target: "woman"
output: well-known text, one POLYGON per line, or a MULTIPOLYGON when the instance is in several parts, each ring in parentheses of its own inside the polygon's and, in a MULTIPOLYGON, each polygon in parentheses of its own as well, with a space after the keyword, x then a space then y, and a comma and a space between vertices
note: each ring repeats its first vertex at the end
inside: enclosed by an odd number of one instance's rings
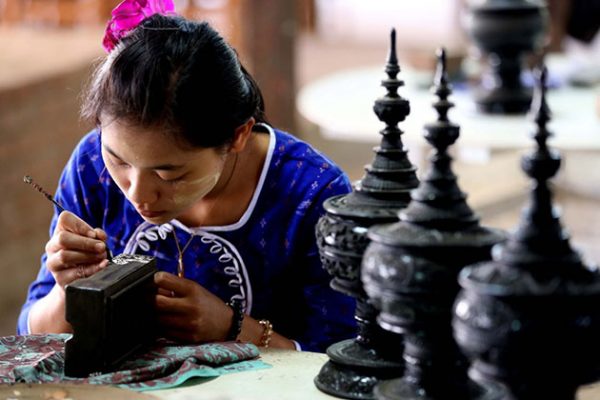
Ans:
MULTIPOLYGON (((233 49, 206 23, 191 22, 175 15, 154 14, 146 19, 147 10, 140 10, 143 21, 130 31, 117 35, 109 29, 105 41, 111 52, 94 74, 83 107, 83 115, 95 121, 98 128, 83 137, 63 172, 55 198, 69 211, 54 215, 40 271, 19 317, 18 333, 69 332, 71 328, 64 318, 65 286, 76 279, 96 273, 108 264, 107 251, 154 255, 158 262, 156 307, 161 331, 166 337, 190 343, 239 339, 263 346, 323 351, 330 343, 354 336, 353 300, 329 289, 329 276, 321 269, 313 231, 325 198, 351 190, 343 171, 314 149, 290 135, 274 129, 266 123, 261 91, 240 63, 233 49)), ((138 2, 126 1, 118 7, 130 7, 138 2)))

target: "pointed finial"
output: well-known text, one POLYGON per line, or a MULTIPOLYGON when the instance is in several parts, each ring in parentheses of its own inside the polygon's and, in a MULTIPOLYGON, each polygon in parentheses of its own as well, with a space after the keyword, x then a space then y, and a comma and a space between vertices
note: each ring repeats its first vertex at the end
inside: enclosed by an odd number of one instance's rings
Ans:
MULTIPOLYGON (((410 191, 418 185, 415 169, 408 158, 407 153, 401 138, 403 131, 397 126, 400 122, 405 120, 410 113, 410 102, 398 94, 398 88, 405 83, 396 77, 400 71, 396 51, 396 30, 392 29, 390 35, 390 46, 385 66, 386 78, 381 81, 381 85, 386 89, 386 93, 375 101, 373 110, 379 119, 386 125, 380 132, 382 138, 379 146, 374 149, 376 156, 372 163, 366 166, 364 177, 355 184, 355 192, 363 194, 368 193, 370 197, 375 198, 399 201, 403 202, 402 208, 410 199, 410 191)), ((395 207, 400 203, 394 203, 395 207)))
POLYGON ((396 50, 396 29, 392 27, 390 35, 390 47, 388 55, 387 64, 385 69, 386 73, 391 77, 389 78, 395 79, 397 75, 400 70, 398 63, 397 55, 396 50))
POLYGON ((534 72, 536 80, 531 108, 531 114, 533 114, 533 119, 537 125, 537 132, 534 137, 540 147, 545 148, 547 147, 546 141, 551 135, 547 128, 547 124, 551 119, 551 112, 547 104, 546 98, 547 86, 547 78, 548 72, 545 65, 541 64, 534 72))
POLYGON ((445 48, 441 47, 441 48, 437 49, 436 53, 437 59, 436 72, 435 76, 434 81, 436 85, 441 86, 446 85, 448 81, 447 75, 447 71, 446 52, 445 48))
POLYGON ((561 225, 559 212, 555 210, 552 200, 552 191, 548 181, 560 170, 561 158, 559 152, 548 147, 546 143, 547 138, 551 135, 546 125, 550 118, 550 112, 545 98, 547 73, 545 67, 540 66, 535 73, 536 77, 535 96, 531 108, 531 113, 534 118, 536 129, 533 137, 536 141, 538 146, 529 153, 523 156, 521 163, 522 170, 534 181, 531 191, 529 204, 524 211, 518 228, 503 248, 499 254, 499 260, 510 265, 519 265, 532 271, 541 271, 550 268, 570 268, 574 264, 581 264, 579 256, 571 247, 568 234, 564 230, 561 225))
POLYGON ((426 128, 427 133, 425 136, 426 140, 438 151, 442 152, 456 141, 459 135, 459 127, 448 120, 448 110, 453 107, 454 103, 448 100, 452 92, 451 86, 448 82, 447 66, 446 61, 446 52, 444 48, 439 48, 436 53, 437 59, 436 73, 434 80, 435 86, 430 90, 439 98, 432 104, 438 114, 437 122, 433 125, 429 124, 426 128), (436 129, 436 127, 443 127, 443 129, 436 129))
POLYGON ((403 81, 396 78, 400 70, 396 53, 396 30, 392 28, 390 36, 390 47, 385 68, 387 79, 382 80, 381 84, 387 91, 385 96, 376 100, 374 107, 374 111, 380 120, 387 125, 386 129, 381 132, 385 135, 389 133, 398 134, 402 133, 396 125, 401 121, 403 121, 410 112, 410 107, 409 102, 401 97, 398 93, 398 88, 404 85, 403 81))
POLYGON ((530 155, 524 157, 522 164, 523 171, 529 176, 539 182, 548 180, 555 175, 560 167, 561 159, 560 155, 557 151, 548 149, 547 140, 552 134, 548 129, 547 125, 551 118, 551 112, 546 101, 547 81, 547 68, 542 64, 535 70, 536 84, 534 90, 534 95, 530 112, 533 117, 536 129, 533 135, 533 137, 537 144, 537 149, 530 155))
POLYGON ((448 147, 458 139, 460 130, 459 126, 448 119, 448 110, 455 105, 448 98, 452 91, 447 79, 446 62, 446 51, 442 48, 437 51, 437 69, 434 87, 431 89, 437 98, 433 105, 438 114, 437 120, 425 125, 425 138, 430 143, 434 150, 429 158, 430 168, 425 174, 418 189, 411 193, 412 201, 405 210, 400 212, 401 220, 433 229, 444 230, 458 230, 472 228, 478 226, 478 219, 467 203, 465 194, 459 188, 456 177, 452 170, 451 165, 452 158, 448 153, 448 147))

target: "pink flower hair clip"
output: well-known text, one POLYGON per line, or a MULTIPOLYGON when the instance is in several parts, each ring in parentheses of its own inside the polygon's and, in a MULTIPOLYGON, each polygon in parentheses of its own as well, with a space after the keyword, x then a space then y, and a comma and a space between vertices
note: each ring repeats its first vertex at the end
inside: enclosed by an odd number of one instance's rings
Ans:
POLYGON ((121 39, 137 26, 145 19, 156 14, 166 15, 175 13, 175 8, 173 0, 123 0, 112 12, 112 17, 107 25, 103 42, 103 48, 109 53, 114 49, 121 39))

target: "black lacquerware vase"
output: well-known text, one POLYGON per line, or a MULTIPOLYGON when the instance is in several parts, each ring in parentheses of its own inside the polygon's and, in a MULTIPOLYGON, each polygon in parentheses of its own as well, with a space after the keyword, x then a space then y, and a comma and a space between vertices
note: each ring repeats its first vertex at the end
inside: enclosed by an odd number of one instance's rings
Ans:
POLYGON ((501 382, 507 385, 511 400, 575 400, 578 386, 600 379, 600 275, 597 269, 586 266, 570 244, 568 235, 561 226, 558 213, 552 203, 552 194, 548 180, 556 174, 560 167, 561 159, 558 153, 547 146, 546 141, 550 134, 546 126, 551 116, 545 100, 545 70, 540 75, 533 107, 537 127, 534 137, 538 147, 522 159, 522 169, 533 181, 529 205, 524 209, 520 223, 514 234, 503 244, 494 249, 493 261, 467 267, 459 276, 462 289, 455 304, 454 333, 459 345, 472 358, 471 374, 476 380, 501 382))
POLYGON ((466 29, 475 44, 487 57, 488 69, 483 75, 480 85, 475 92, 475 99, 478 109, 486 113, 505 114, 525 113, 530 107, 533 92, 522 84, 521 77, 526 55, 539 53, 543 45, 548 23, 548 18, 545 3, 541 0, 486 0, 476 2, 471 0, 471 5, 467 8, 466 29))
POLYGON ((365 294, 360 279, 361 260, 368 244, 367 231, 370 226, 395 220, 398 211, 407 205, 410 197, 410 191, 418 185, 415 168, 410 162, 401 139, 402 132, 397 126, 410 112, 409 102, 398 95, 397 90, 404 83, 396 78, 400 70, 395 52, 395 31, 392 31, 391 46, 386 68, 387 78, 381 82, 387 91, 386 95, 376 100, 374 110, 377 115, 387 126, 379 133, 383 136, 380 145, 374 149, 375 157, 371 165, 367 165, 364 177, 354 185, 354 190, 350 194, 332 197, 323 203, 326 214, 319 220, 316 230, 317 241, 323 265, 332 277, 331 286, 336 290, 355 298, 357 306, 355 316, 359 331, 356 338, 334 344, 327 349, 329 360, 322 368, 315 380, 315 384, 320 390, 338 397, 353 399, 373 399, 372 389, 378 381, 402 375, 402 336, 382 329, 375 323, 376 311, 365 294))

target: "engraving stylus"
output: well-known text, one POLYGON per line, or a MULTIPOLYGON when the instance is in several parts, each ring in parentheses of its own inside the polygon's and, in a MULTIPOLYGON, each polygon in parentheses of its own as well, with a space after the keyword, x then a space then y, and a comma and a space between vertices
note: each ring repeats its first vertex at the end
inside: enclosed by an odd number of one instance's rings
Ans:
MULTIPOLYGON (((66 211, 64 207, 60 203, 55 200, 53 196, 46 191, 39 185, 33 181, 32 177, 26 174, 23 179, 25 183, 32 185, 34 188, 46 197, 50 201, 62 211, 66 211)), ((112 261, 113 255, 107 244, 106 251, 107 249, 107 257, 109 261, 112 261)))

